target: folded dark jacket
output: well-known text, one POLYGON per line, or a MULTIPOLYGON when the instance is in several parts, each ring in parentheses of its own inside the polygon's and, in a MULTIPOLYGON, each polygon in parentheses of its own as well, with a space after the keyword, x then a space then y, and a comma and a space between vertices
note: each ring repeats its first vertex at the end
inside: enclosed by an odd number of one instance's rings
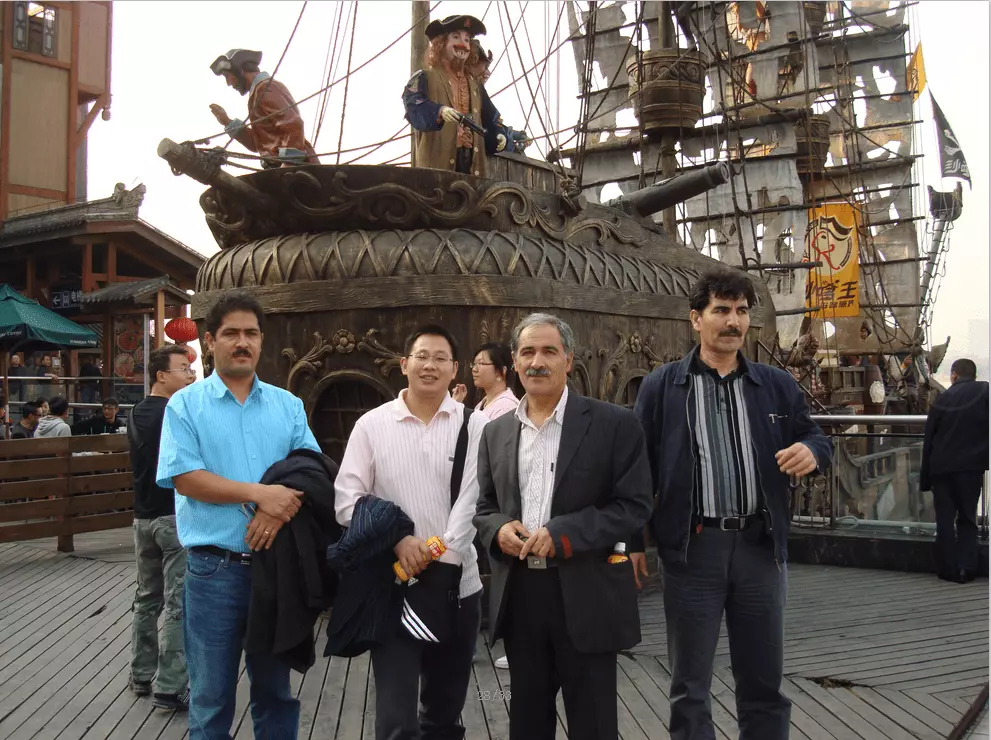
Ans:
POLYGON ((303 492, 302 506, 293 519, 279 530, 270 549, 256 552, 252 558, 251 571, 252 580, 245 649, 249 652, 260 652, 272 655, 298 672, 305 672, 315 661, 313 628, 320 614, 334 602, 338 577, 326 562, 327 547, 340 538, 342 528, 337 524, 334 505, 337 464, 328 457, 310 450, 294 450, 286 459, 271 466, 260 481, 267 485, 282 485, 303 492))
POLYGON ((327 562, 341 576, 327 631, 326 656, 354 657, 386 641, 398 632, 404 595, 392 569, 395 558, 393 548, 403 538, 413 534, 414 524, 396 504, 371 496, 363 496, 356 501, 350 525, 338 542, 327 549, 327 562))

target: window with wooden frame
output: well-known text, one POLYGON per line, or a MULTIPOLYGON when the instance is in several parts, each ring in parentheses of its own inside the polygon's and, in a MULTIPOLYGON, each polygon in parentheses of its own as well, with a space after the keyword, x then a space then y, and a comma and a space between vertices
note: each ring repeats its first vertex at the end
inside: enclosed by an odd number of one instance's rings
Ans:
POLYGON ((14 3, 13 48, 31 53, 53 58, 57 56, 57 9, 40 3, 19 1, 14 3))

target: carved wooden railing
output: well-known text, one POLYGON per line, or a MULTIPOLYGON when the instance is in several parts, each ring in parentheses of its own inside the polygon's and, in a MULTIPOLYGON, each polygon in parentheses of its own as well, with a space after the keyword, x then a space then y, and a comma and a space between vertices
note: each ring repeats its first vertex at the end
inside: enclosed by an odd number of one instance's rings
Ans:
POLYGON ((63 552, 73 551, 73 534, 128 527, 133 519, 133 483, 127 436, 123 434, 0 441, 0 543, 58 537, 58 549, 63 552))

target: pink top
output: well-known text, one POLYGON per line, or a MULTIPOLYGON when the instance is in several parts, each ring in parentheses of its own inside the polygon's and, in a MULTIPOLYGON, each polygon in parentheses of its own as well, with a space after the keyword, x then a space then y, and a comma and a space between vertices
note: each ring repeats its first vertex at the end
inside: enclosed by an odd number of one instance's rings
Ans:
POLYGON ((482 406, 484 399, 476 405, 475 410, 479 411, 491 421, 508 412, 515 411, 519 404, 519 399, 517 399, 512 390, 508 388, 500 394, 489 404, 483 409, 482 406))

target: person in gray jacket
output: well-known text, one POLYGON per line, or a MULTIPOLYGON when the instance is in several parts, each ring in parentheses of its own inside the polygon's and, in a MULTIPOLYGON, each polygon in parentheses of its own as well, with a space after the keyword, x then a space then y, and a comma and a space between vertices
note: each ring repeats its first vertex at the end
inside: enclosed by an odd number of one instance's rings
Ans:
POLYGON ((67 422, 67 418, 69 410, 69 405, 66 398, 59 396, 49 400, 49 414, 41 419, 34 433, 35 438, 71 437, 71 429, 67 422))

